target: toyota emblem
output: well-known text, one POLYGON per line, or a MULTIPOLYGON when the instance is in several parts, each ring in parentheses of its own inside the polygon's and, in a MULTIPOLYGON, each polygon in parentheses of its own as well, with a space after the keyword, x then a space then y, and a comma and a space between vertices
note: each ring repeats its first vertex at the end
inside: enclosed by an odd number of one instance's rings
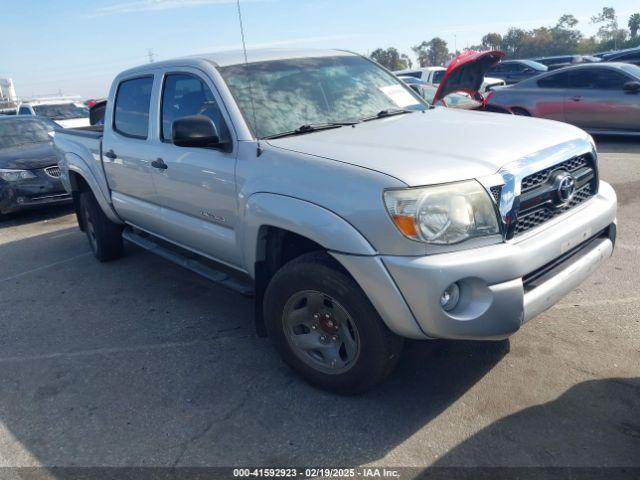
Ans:
POLYGON ((576 182, 574 177, 570 174, 566 172, 562 172, 556 177, 557 193, 558 199, 561 204, 565 204, 571 201, 575 193, 576 187, 576 182))

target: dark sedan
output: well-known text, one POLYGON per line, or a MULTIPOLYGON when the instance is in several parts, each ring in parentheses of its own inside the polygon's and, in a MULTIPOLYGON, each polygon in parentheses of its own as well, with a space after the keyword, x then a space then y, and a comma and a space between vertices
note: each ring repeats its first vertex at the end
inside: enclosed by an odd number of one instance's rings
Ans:
POLYGON ((51 136, 49 134, 52 130, 51 122, 34 117, 20 116, 8 117, 0 117, 0 215, 36 206, 68 202, 71 198, 65 191, 59 178, 60 174, 51 136))
POLYGON ((531 60, 544 65, 548 67, 549 70, 554 70, 568 66, 576 65, 584 63, 595 63, 601 61, 601 59, 597 57, 588 55, 564 55, 560 56, 541 57, 532 59, 531 60))
POLYGON ((602 62, 595 64, 582 64, 547 73, 511 86, 496 89, 490 99, 490 104, 508 109, 515 114, 538 117, 562 121, 578 126, 592 133, 613 134, 640 135, 640 67, 631 64, 602 62))
POLYGON ((629 63, 637 65, 640 65, 640 48, 634 48, 630 49, 614 52, 606 53, 601 56, 602 60, 606 62, 620 62, 629 63))
POLYGON ((517 83, 548 71, 548 67, 547 66, 537 62, 529 60, 507 60, 499 63, 491 69, 487 74, 492 77, 499 78, 505 81, 507 85, 517 83))

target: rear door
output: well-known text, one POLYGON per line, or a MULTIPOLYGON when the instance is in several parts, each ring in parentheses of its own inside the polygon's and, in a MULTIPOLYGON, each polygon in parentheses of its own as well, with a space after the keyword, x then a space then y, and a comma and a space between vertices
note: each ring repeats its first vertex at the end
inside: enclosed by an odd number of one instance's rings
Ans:
POLYGON ((183 68, 168 72, 164 75, 162 82, 157 149, 157 157, 163 159, 164 167, 154 171, 153 176, 158 189, 159 203, 163 208, 165 236, 171 240, 215 259, 234 266, 240 265, 239 250, 236 243, 237 207, 235 172, 237 149, 234 136, 230 128, 231 123, 213 83, 197 69, 183 68), (216 124, 220 138, 229 145, 225 151, 211 148, 177 147, 172 142, 172 124, 175 119, 193 115, 206 115, 216 124))
POLYGON ((534 116, 561 121, 566 121, 564 109, 566 90, 568 83, 568 76, 567 72, 562 71, 549 74, 535 81, 536 88, 527 89, 527 99, 535 112, 534 116))
POLYGON ((637 108, 633 104, 638 102, 638 95, 630 95, 623 90, 624 84, 632 79, 619 71, 608 68, 595 68, 575 68, 569 72, 569 83, 565 101, 565 116, 567 122, 586 129, 617 130, 638 129, 638 117, 633 122, 633 117, 637 115, 637 108))
POLYGON ((106 177, 112 193, 114 207, 121 217, 132 224, 155 233, 160 233, 161 225, 161 213, 157 203, 157 196, 151 173, 152 153, 149 148, 148 140, 150 136, 150 118, 154 80, 154 74, 146 74, 131 78, 122 79, 116 87, 113 106, 108 111, 110 123, 104 130, 102 158, 106 177))

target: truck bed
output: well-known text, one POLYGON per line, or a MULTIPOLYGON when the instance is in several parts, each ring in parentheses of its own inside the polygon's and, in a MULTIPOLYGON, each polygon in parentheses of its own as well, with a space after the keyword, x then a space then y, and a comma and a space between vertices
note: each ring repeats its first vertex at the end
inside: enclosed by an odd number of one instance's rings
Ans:
POLYGON ((70 128, 59 128, 55 129, 56 134, 64 134, 80 136, 99 139, 102 138, 104 126, 102 125, 93 125, 89 126, 70 128))

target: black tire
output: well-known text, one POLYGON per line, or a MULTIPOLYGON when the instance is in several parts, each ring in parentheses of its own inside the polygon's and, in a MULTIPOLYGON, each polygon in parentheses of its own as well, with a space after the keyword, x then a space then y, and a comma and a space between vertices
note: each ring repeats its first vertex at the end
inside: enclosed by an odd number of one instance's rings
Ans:
POLYGON ((531 113, 526 110, 522 108, 515 107, 511 109, 511 110, 514 115, 521 116, 531 117, 531 113))
POLYGON ((91 191, 85 191, 80 194, 80 199, 81 217, 84 229, 95 257, 101 262, 105 262, 119 258, 123 252, 122 226, 115 223, 108 219, 102 210, 91 191))
MULTIPOLYGON (((324 252, 313 252, 299 257, 284 265, 272 278, 266 290, 264 300, 264 315, 266 328, 271 339, 283 360, 307 381, 316 387, 342 394, 356 394, 361 393, 382 382, 396 367, 404 341, 388 329, 362 290, 334 259, 324 252), (324 305, 336 306, 331 302, 337 302, 342 312, 348 315, 349 333, 357 332, 358 353, 343 371, 328 373, 310 364, 309 359, 302 360, 300 355, 305 352, 292 346, 291 334, 287 332, 286 308, 290 301, 308 292, 314 294, 321 293, 324 299, 324 305)), ((339 351, 344 352, 344 344, 339 346, 339 351)), ((305 303, 303 317, 307 317, 305 303)), ((334 335, 333 341, 341 342, 334 335)), ((324 337, 324 332, 319 329, 315 333, 320 332, 324 337)))

